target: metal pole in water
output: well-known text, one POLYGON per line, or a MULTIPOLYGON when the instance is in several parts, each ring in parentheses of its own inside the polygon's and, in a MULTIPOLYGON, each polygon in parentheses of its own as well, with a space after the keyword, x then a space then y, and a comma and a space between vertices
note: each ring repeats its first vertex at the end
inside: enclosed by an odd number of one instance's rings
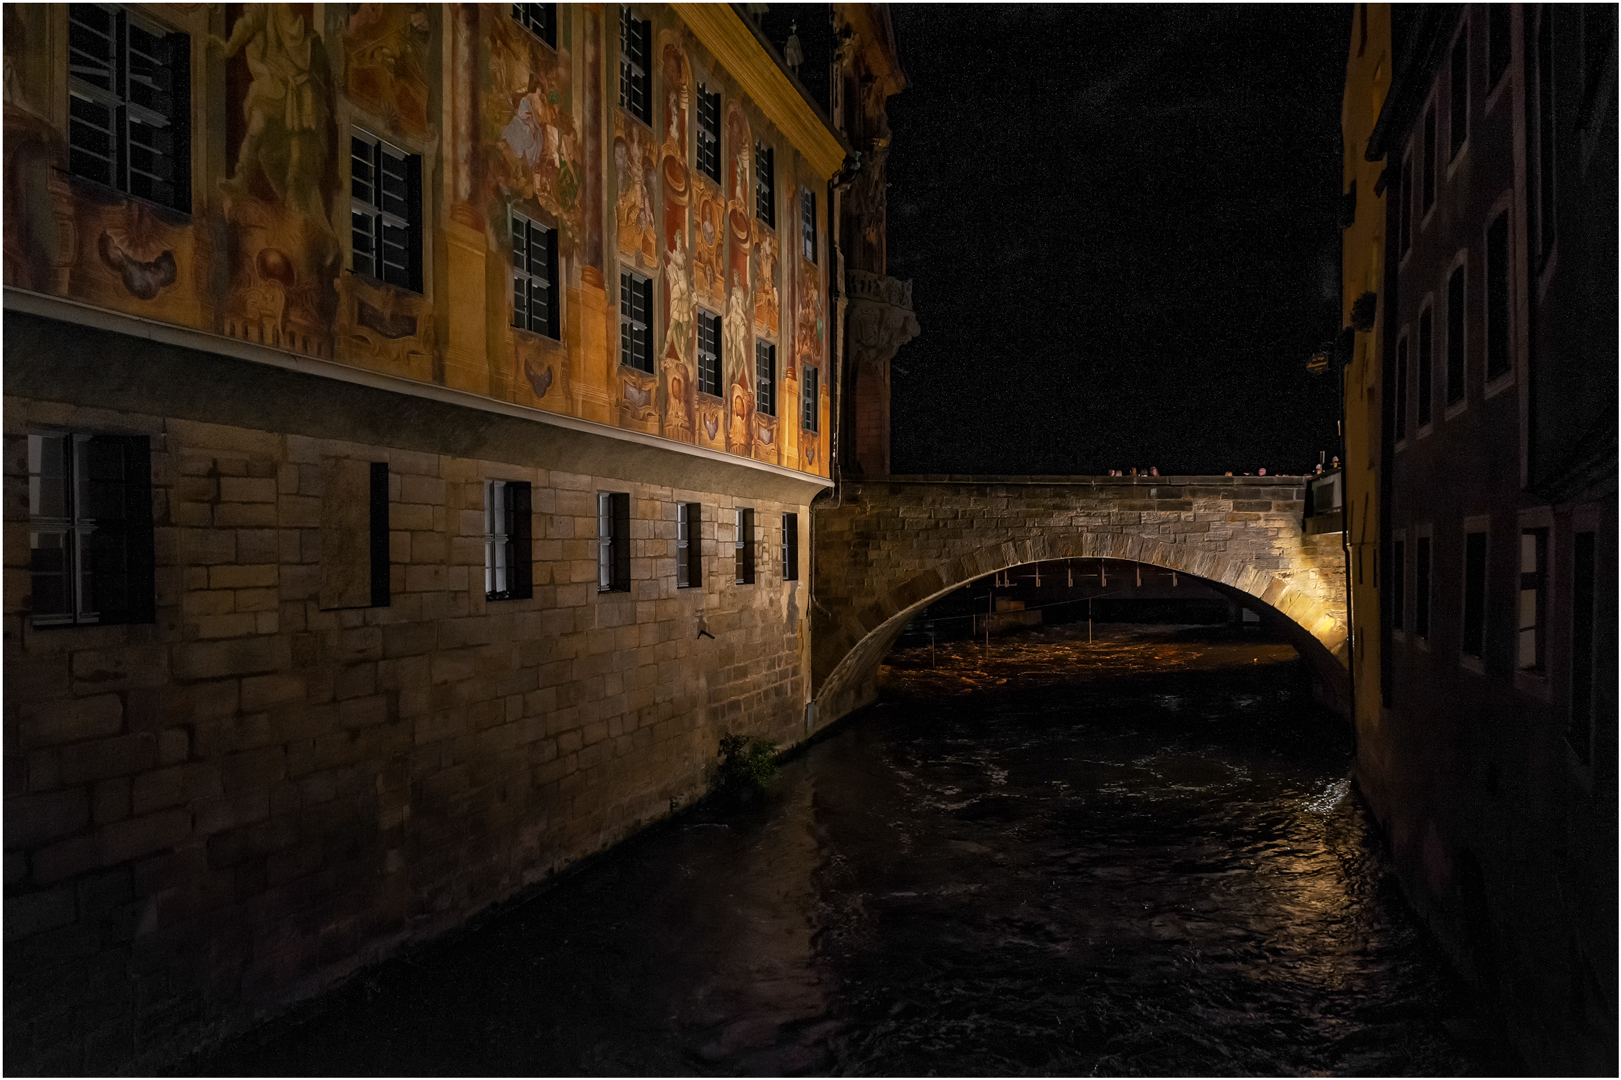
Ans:
POLYGON ((1092 610, 1092 601, 1090 597, 1088 600, 1088 640, 1089 644, 1093 642, 1092 610))

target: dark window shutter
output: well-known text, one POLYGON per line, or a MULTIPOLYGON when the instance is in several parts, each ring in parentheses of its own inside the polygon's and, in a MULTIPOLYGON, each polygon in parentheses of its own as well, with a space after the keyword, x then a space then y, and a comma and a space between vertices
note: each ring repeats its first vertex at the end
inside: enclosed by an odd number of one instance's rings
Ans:
POLYGON ((102 624, 151 622, 155 620, 153 526, 151 501, 149 440, 145 437, 97 435, 83 443, 85 456, 83 476, 86 487, 82 495, 84 515, 97 523, 88 540, 86 555, 92 592, 90 604, 102 624))
POLYGON ((387 462, 375 462, 371 464, 370 507, 371 607, 385 607, 390 605, 389 484, 389 471, 387 462))
POLYGON ((422 160, 420 155, 409 155, 406 160, 408 211, 410 242, 409 258, 410 262, 410 288, 419 293, 424 292, 423 269, 423 257, 424 237, 422 199, 422 160))
POLYGON ((508 545, 508 598, 525 599, 532 597, 533 561, 531 491, 529 483, 509 481, 504 486, 506 505, 508 545))
POLYGON ((629 493, 613 493, 612 498, 613 528, 613 586, 615 590, 629 590, 631 578, 630 521, 629 493))
POLYGON ((547 281, 548 305, 548 336, 560 340, 560 296, 558 266, 558 233, 556 229, 547 229, 546 233, 547 281))

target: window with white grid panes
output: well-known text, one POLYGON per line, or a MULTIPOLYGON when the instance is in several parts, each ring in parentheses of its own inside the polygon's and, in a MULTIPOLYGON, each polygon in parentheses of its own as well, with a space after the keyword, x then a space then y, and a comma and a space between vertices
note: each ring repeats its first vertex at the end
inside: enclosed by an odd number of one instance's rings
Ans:
POLYGON ((621 350, 620 363, 649 373, 653 371, 653 342, 651 329, 653 300, 652 280, 630 271, 622 271, 621 276, 620 303, 621 350))
POLYGON ((699 392, 719 397, 722 393, 721 378, 721 352, 723 336, 720 316, 710 314, 700 309, 697 313, 698 335, 698 388, 699 392))
POLYGON ((819 369, 806 365, 802 370, 801 386, 802 392, 802 429, 812 433, 818 432, 819 416, 819 369))
POLYGON ((813 263, 817 261, 816 194, 808 189, 802 189, 801 200, 802 255, 805 259, 813 263))
POLYGON ((71 4, 67 6, 68 54, 68 169, 69 173, 181 211, 190 212, 190 40, 187 34, 170 32, 121 7, 95 4, 71 4))
POLYGON ((777 414, 776 401, 776 346, 769 342, 757 339, 756 346, 756 410, 763 414, 773 416, 777 414))
POLYGON ((550 46, 556 48, 557 10, 556 3, 513 3, 511 17, 550 46))
POLYGON ((757 218, 769 228, 775 228, 774 157, 774 148, 756 142, 755 149, 755 206, 757 218))
POLYGON ((649 62, 651 39, 651 21, 637 19, 628 4, 620 8, 620 105, 645 123, 651 123, 649 62))
POLYGON ((557 232, 514 212, 512 216, 513 277, 514 284, 513 326, 556 339, 560 337, 560 319, 557 282, 557 232))
POLYGON ((698 169, 718 184, 721 179, 720 92, 712 92, 704 83, 697 86, 696 105, 696 162, 698 169))
POLYGON ((420 159, 359 129, 351 130, 351 218, 354 271, 411 291, 422 292, 422 223, 420 188, 420 159))

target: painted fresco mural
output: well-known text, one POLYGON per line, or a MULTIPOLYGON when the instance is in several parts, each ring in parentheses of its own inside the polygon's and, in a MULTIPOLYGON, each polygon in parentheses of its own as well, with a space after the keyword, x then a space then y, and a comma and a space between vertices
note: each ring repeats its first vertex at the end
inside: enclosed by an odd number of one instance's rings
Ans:
MULTIPOLYGON (((826 423, 809 439, 799 429, 799 372, 818 365, 825 399, 828 346, 825 269, 807 261, 753 216, 754 141, 770 128, 671 11, 654 7, 654 124, 646 125, 576 84, 576 72, 614 71, 613 27, 591 9, 561 4, 555 49, 511 18, 509 5, 275 4, 171 5, 142 12, 190 36, 192 133, 191 213, 172 210, 72 176, 65 143, 66 63, 66 9, 59 5, 5 5, 3 274, 7 285, 294 352, 617 424, 681 441, 826 474, 826 423), (350 272, 349 129, 361 128, 420 158, 424 199, 423 290, 420 294, 350 272), (560 339, 511 327, 513 211, 558 230, 560 339), (655 280, 655 373, 645 374, 617 364, 619 267, 629 266, 655 280), (715 183, 692 163, 696 63, 706 85, 722 90, 722 183, 715 183), (700 307, 721 319, 721 396, 697 393, 697 318, 700 307), (755 340, 773 341, 778 349, 777 417, 757 412, 755 340), (487 317, 447 318, 453 304, 475 304, 487 317), (437 236, 459 227, 448 264, 437 236), (458 339, 453 325, 489 328, 458 339)), ((795 176, 795 150, 778 142, 778 175, 795 176)))

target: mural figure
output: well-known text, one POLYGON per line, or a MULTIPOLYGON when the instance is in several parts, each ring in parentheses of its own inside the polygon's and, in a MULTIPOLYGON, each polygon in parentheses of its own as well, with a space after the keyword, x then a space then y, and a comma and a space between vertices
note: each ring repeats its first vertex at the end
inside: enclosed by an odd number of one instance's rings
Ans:
POLYGON ((822 342, 824 330, 823 304, 820 289, 820 276, 816 264, 801 260, 798 296, 795 347, 798 364, 812 367, 818 364, 823 354, 822 342))
POLYGON ((274 200, 331 230, 320 191, 327 155, 326 129, 330 112, 314 50, 317 36, 291 4, 248 3, 223 46, 226 59, 243 52, 253 80, 241 105, 246 130, 233 174, 220 185, 229 198, 247 195, 262 180, 274 200))
POLYGON ((243 138, 232 175, 220 181, 226 219, 231 229, 231 285, 223 317, 226 334, 320 356, 331 356, 340 247, 325 204, 337 182, 327 153, 332 112, 327 58, 319 37, 290 4, 246 4, 223 47, 227 58, 242 54, 252 80, 239 104, 226 103, 242 119, 243 138))
POLYGON ((656 266, 656 242, 652 191, 654 186, 654 163, 651 146, 640 125, 619 113, 615 113, 614 157, 619 194, 616 203, 616 222, 619 251, 637 256, 642 264, 649 267, 656 266))
POLYGON ((732 290, 723 320, 723 362, 731 371, 728 393, 728 446, 735 451, 747 453, 750 442, 749 417, 752 410, 752 396, 750 392, 750 373, 754 355, 751 330, 752 322, 747 296, 740 274, 734 270, 732 290))
POLYGON ((348 94, 352 100, 389 121, 396 130, 420 138, 432 133, 428 120, 429 86, 426 73, 431 33, 425 4, 362 3, 350 18, 342 37, 348 94))
POLYGON ((566 50, 556 55, 535 41, 532 34, 507 17, 484 21, 489 41, 489 63, 484 72, 479 114, 486 148, 486 200, 506 205, 516 198, 532 199, 553 216, 560 232, 560 254, 571 253, 582 238, 580 197, 583 181, 580 142, 568 100, 571 61, 566 50))
POLYGON ((759 326, 774 334, 778 328, 780 300, 777 284, 777 238, 759 222, 755 222, 756 290, 754 317, 759 326))
POLYGON ((695 300, 687 267, 685 236, 684 232, 675 235, 676 244, 665 254, 665 281, 667 288, 667 310, 669 318, 666 339, 668 353, 683 359, 689 356, 693 333, 695 300))
POLYGON ((705 302, 720 310, 726 301, 722 252, 724 205, 712 183, 700 175, 699 181, 702 194, 698 200, 696 218, 694 225, 693 268, 697 294, 705 302))

